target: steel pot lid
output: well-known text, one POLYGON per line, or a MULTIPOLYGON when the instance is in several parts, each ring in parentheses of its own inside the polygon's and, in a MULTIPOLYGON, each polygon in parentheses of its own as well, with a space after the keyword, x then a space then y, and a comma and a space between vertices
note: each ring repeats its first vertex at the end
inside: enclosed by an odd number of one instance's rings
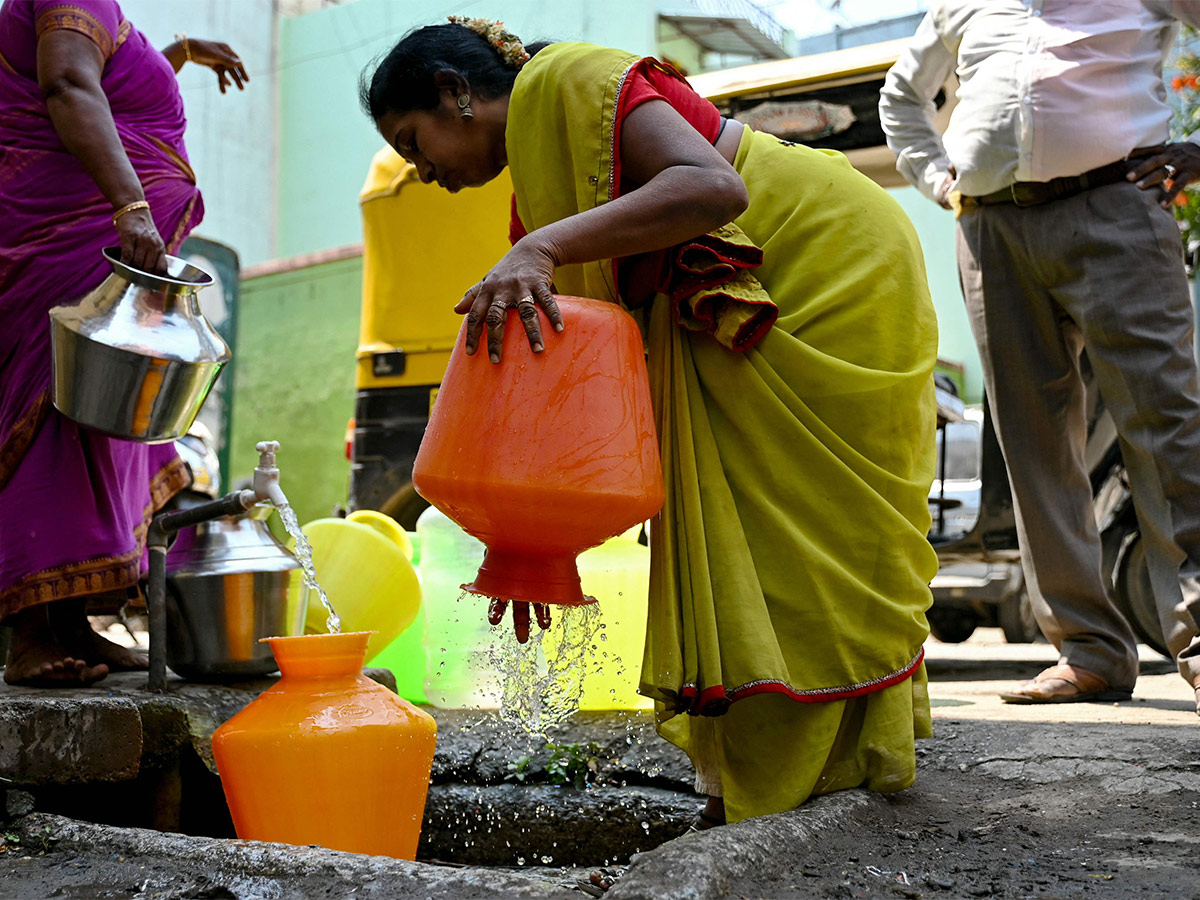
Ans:
POLYGON ((234 518, 225 518, 202 523, 180 532, 176 542, 167 553, 167 571, 171 578, 261 572, 282 571, 299 568, 299 563, 291 552, 276 540, 264 521, 250 516, 241 516, 234 518))

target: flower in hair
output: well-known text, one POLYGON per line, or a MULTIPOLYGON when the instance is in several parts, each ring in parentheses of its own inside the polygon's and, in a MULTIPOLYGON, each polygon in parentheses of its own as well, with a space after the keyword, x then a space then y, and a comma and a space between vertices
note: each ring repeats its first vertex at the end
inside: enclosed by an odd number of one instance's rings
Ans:
POLYGON ((502 22, 479 17, 469 17, 452 15, 447 18, 451 23, 463 26, 477 33, 493 46, 509 66, 519 69, 530 57, 519 38, 505 29, 502 22))

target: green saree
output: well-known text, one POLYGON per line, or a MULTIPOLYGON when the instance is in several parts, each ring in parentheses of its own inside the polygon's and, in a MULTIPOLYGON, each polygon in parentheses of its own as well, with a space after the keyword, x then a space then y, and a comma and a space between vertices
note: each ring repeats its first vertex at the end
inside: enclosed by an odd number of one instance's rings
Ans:
MULTIPOLYGON (((651 598, 640 690, 655 699, 659 733, 688 753, 698 769, 698 790, 723 797, 729 821, 796 807, 812 794, 863 785, 879 791, 900 790, 915 780, 914 738, 931 730, 922 651, 936 558, 926 539, 930 521, 926 496, 934 473, 936 323, 915 232, 897 203, 837 153, 817 151, 745 129, 734 164, 750 191, 750 208, 733 223, 732 238, 762 249, 762 264, 727 285, 714 304, 721 312, 707 330, 687 310, 709 307, 657 295, 643 318, 667 493, 665 508, 651 528, 651 598), (748 292, 768 295, 779 317, 748 345, 728 335, 762 308, 739 302, 748 292)), ((519 217, 529 231, 611 200, 618 166, 614 118, 625 76, 638 57, 583 44, 554 44, 538 53, 519 74, 510 102, 506 144, 519 217)), ((558 292, 619 302, 611 261, 561 267, 554 278, 558 292)))

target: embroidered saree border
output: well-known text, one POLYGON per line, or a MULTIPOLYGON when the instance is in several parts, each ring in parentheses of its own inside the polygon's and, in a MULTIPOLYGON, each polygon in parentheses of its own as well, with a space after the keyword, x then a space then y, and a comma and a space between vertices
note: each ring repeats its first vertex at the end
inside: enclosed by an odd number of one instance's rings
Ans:
MULTIPOLYGON (((159 138, 151 136, 148 138, 155 146, 163 152, 164 156, 174 163, 194 186, 196 183, 196 177, 194 171, 188 162, 175 150, 159 138)), ((189 207, 188 216, 185 216, 184 221, 190 218, 190 205, 189 207)))
POLYGON ((759 694, 770 693, 782 694, 793 701, 803 703, 821 703, 851 699, 885 689, 910 678, 924 660, 923 647, 910 662, 896 671, 865 681, 847 685, 810 689, 797 689, 783 680, 765 679, 753 681, 728 689, 721 685, 713 685, 700 692, 694 683, 685 684, 679 694, 679 705, 676 711, 696 715, 710 716, 723 714, 734 701, 759 694))
POLYGON ((0 445, 0 489, 6 484, 27 451, 44 419, 50 404, 50 390, 48 386, 34 401, 14 425, 10 433, 0 445))
POLYGON ((172 236, 166 244, 168 251, 172 254, 176 254, 186 233, 192 218, 198 194, 193 193, 187 204, 172 236))
POLYGON ((84 560, 33 573, 0 594, 0 616, 9 616, 33 605, 115 590, 136 585, 139 579, 141 558, 145 550, 145 538, 153 514, 189 483, 190 477, 183 461, 177 457, 161 469, 150 484, 150 500, 143 512, 143 520, 134 530, 135 547, 127 553, 84 560))
POLYGON ((94 15, 81 7, 69 4, 64 4, 45 11, 35 22, 35 31, 39 37, 50 31, 67 30, 78 32, 88 37, 98 46, 106 60, 112 56, 119 44, 114 44, 112 36, 94 15))
POLYGON ((118 27, 118 31, 113 50, 114 55, 124 43, 132 32, 132 26, 128 20, 122 20, 118 27))

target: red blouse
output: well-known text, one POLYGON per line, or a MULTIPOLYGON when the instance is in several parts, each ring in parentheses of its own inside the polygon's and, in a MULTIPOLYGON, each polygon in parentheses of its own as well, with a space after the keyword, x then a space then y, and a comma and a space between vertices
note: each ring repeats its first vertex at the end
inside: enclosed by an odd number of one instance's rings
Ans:
MULTIPOLYGON (((614 168, 614 176, 618 182, 616 197, 628 191, 631 185, 620 179, 619 141, 621 124, 630 112, 643 103, 652 100, 665 100, 690 124, 711 143, 715 144, 721 130, 721 115, 714 105, 694 91, 683 75, 674 67, 651 58, 644 58, 634 65, 626 76, 619 101, 614 128, 614 143, 618 150, 618 155, 614 168)), ((527 233, 516 212, 515 194, 511 202, 510 242, 514 244, 527 233)))

